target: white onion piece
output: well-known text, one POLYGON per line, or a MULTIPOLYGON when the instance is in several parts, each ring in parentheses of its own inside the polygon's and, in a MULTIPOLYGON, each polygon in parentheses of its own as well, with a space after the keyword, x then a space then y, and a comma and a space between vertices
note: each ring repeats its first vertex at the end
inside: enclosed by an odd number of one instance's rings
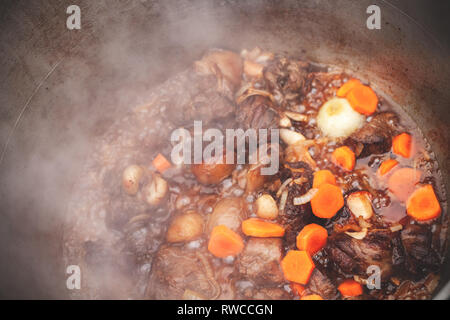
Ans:
POLYGON ((292 127, 292 124, 289 118, 285 116, 281 118, 280 117, 279 123, 280 127, 287 128, 292 127))
POLYGON ((293 200, 293 204, 296 205, 302 205, 307 203, 310 202, 313 197, 314 197, 318 190, 317 188, 312 188, 309 190, 304 195, 296 197, 293 200))
POLYGON ((346 232, 344 233, 355 239, 360 240, 364 239, 366 237, 367 233, 367 228, 363 228, 362 231, 358 232, 346 232))
POLYGON ((306 138, 301 134, 295 131, 287 129, 282 128, 281 130, 280 128, 280 136, 283 141, 288 145, 292 145, 298 142, 306 140, 306 138))
POLYGON ((282 194, 281 195, 279 207, 279 212, 283 212, 287 201, 288 194, 288 190, 284 190, 282 194))
POLYGON ((308 116, 305 115, 300 113, 288 111, 284 112, 284 114, 289 118, 295 121, 301 122, 305 122, 308 121, 308 116))
POLYGON ((349 195, 347 199, 347 206, 350 210, 353 215, 357 218, 361 217, 366 220, 370 218, 373 214, 373 210, 372 205, 370 198, 370 193, 366 191, 358 191, 349 195))
POLYGON ((403 229, 403 226, 400 224, 395 225, 390 227, 391 232, 395 232, 399 231, 403 229))
POLYGON ((280 187, 276 194, 277 197, 281 197, 280 196, 287 185, 292 182, 293 179, 291 178, 287 178, 289 179, 286 179, 280 187))
POLYGON ((358 129, 362 127, 365 121, 365 116, 354 110, 346 99, 342 98, 332 98, 323 105, 320 109, 317 118, 317 124, 321 131, 326 135, 333 138, 342 137, 347 137, 349 136, 358 129))

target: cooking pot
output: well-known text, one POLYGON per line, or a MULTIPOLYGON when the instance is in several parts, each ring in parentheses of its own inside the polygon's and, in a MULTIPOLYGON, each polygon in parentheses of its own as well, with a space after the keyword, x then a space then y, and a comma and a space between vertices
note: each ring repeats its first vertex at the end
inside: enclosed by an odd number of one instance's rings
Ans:
MULTIPOLYGON (((198 59, 207 48, 218 47, 236 50, 257 46, 320 63, 339 66, 371 82, 377 90, 393 98, 416 122, 430 142, 441 168, 444 192, 450 185, 449 165, 450 135, 448 128, 450 95, 448 88, 450 69, 448 61, 449 52, 437 43, 435 38, 386 1, 307 0, 255 1, 230 0, 214 1, 150 1, 76 0, 81 12, 81 29, 69 30, 65 24, 69 15, 66 11, 73 1, 2 1, 0 8, 0 67, 0 131, 1 218, 0 227, 0 298, 67 298, 69 291, 66 286, 67 272, 61 258, 61 241, 68 200, 74 183, 82 170, 83 162, 92 150, 92 142, 116 119, 135 106, 146 103, 152 88, 198 59), (375 3, 381 8, 381 29, 367 29, 367 6, 375 3)), ((443 267, 441 287, 449 280, 448 264, 443 267)), ((443 290, 438 297, 448 297, 449 289, 443 290)))

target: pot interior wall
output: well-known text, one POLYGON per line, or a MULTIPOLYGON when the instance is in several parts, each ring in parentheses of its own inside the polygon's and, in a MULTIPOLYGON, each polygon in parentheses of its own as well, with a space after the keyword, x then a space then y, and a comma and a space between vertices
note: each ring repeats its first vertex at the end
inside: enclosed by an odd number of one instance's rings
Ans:
POLYGON ((6 146, 0 162, 2 219, 0 227, 2 261, 12 261, 0 265, 0 296, 24 298, 49 297, 66 297, 65 267, 60 264, 60 241, 66 206, 73 184, 82 168, 83 159, 89 154, 91 142, 115 119, 135 105, 146 104, 151 88, 200 57, 206 48, 217 47, 239 50, 256 46, 317 62, 341 66, 372 82, 402 106, 420 126, 437 154, 446 186, 450 185, 448 172, 449 144, 448 124, 450 113, 446 110, 450 100, 450 95, 446 87, 449 80, 448 52, 442 51, 431 37, 400 13, 382 2, 382 30, 367 30, 366 25, 368 1, 195 1, 102 1, 78 1, 82 15, 82 29, 71 31, 66 28, 66 9, 71 3, 64 1, 50 4, 46 2, 4 1, 0 11, 2 27, 0 54, 2 71, 0 75, 1 144, 6 146))

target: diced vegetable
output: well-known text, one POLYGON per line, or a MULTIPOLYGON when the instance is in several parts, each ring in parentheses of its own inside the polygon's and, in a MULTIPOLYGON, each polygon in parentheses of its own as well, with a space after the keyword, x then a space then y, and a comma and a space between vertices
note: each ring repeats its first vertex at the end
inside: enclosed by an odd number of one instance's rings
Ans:
POLYGON ((242 230, 244 234, 248 236, 259 237, 284 237, 285 229, 281 225, 274 223, 265 221, 255 218, 251 218, 242 222, 242 230))
POLYGON ((300 300, 324 300, 320 295, 314 294, 310 294, 312 295, 307 295, 303 296, 300 300))
POLYGON ((378 99, 374 91, 370 87, 363 85, 353 87, 347 94, 346 98, 355 111, 356 111, 367 116, 373 114, 376 110, 378 102, 378 99))
POLYGON ((379 167, 378 172, 378 173, 380 176, 384 176, 386 174, 393 168, 398 165, 398 161, 397 161, 393 159, 389 159, 384 161, 383 161, 379 167))
POLYGON ((256 200, 257 214, 260 218, 267 219, 275 219, 278 215, 278 207, 276 202, 273 198, 273 197, 268 194, 264 194, 261 196, 256 200))
POLYGON ((337 96, 340 97, 344 98, 349 92, 351 90, 357 86, 362 86, 362 83, 357 79, 353 79, 350 79, 341 86, 337 92, 337 96))
POLYGON ((347 100, 342 98, 332 98, 321 107, 317 116, 317 124, 322 133, 327 136, 336 138, 339 137, 347 137, 364 125, 365 117, 354 110, 347 100))
POLYGON ((427 184, 414 191, 407 201, 407 214, 416 220, 421 221, 426 221, 437 218, 441 213, 441 208, 432 185, 427 184))
POLYGON ((160 153, 155 157, 155 158, 152 163, 155 168, 161 173, 162 173, 168 169, 172 166, 170 162, 160 153))
POLYGON ((311 203, 312 210, 315 215, 320 218, 330 218, 334 216, 344 205, 344 200, 341 189, 337 186, 330 184, 326 183, 321 185, 316 195, 312 198, 311 203))
POLYGON ((173 220, 168 229, 166 237, 168 242, 174 243, 175 242, 186 242, 194 240, 201 236, 203 232, 204 223, 201 215, 193 211, 191 211, 178 216, 173 220))
POLYGON ((355 232, 346 232, 344 233, 351 237, 358 240, 362 240, 363 239, 367 236, 368 230, 367 228, 363 228, 361 231, 355 232))
POLYGON ((402 133, 393 138, 392 145, 392 149, 393 153, 394 153, 401 156, 405 158, 409 158, 411 156, 412 150, 413 141, 412 136, 407 133, 402 133))
POLYGON ((373 214, 373 210, 371 201, 370 197, 371 197, 370 193, 366 191, 358 191, 350 194, 347 198, 347 205, 353 215, 357 218, 361 216, 364 219, 369 219, 373 214))
POLYGON ((122 184, 124 191, 130 195, 134 195, 138 192, 139 188, 139 184, 144 172, 143 168, 137 165, 129 165, 124 171, 122 177, 122 184))
POLYGON ((395 170, 389 178, 388 183, 388 188, 400 201, 405 202, 414 190, 417 183, 419 183, 421 176, 421 171, 411 168, 401 168, 396 170, 395 170))
POLYGON ((338 289, 343 296, 346 297, 353 297, 358 296, 363 294, 363 289, 360 283, 356 282, 356 281, 351 279, 347 279, 338 286, 338 289))
POLYGON ((326 229, 319 225, 312 223, 313 224, 306 225, 297 236, 296 241, 297 248, 300 250, 303 250, 307 252, 312 256, 320 250, 326 245, 328 234, 326 229))
POLYGON ((336 179, 332 172, 328 170, 320 170, 315 172, 314 171, 313 188, 319 188, 322 184, 327 183, 331 184, 336 185, 336 179))
POLYGON ((224 258, 230 256, 236 256, 242 251, 244 247, 244 243, 240 235, 223 225, 220 225, 213 228, 210 237, 208 244, 208 250, 215 256, 220 258, 224 258))
POLYGON ((354 152, 348 147, 347 146, 343 146, 334 150, 332 154, 332 162, 336 165, 347 171, 352 171, 354 168, 356 160, 354 152))
POLYGON ((306 251, 290 250, 282 260, 281 265, 286 280, 294 282, 305 285, 307 284, 313 271, 315 267, 314 262, 306 251))
POLYGON ((306 290, 304 286, 298 283, 292 282, 290 284, 291 291, 292 289, 293 294, 299 297, 302 297, 303 294, 305 290, 306 290))

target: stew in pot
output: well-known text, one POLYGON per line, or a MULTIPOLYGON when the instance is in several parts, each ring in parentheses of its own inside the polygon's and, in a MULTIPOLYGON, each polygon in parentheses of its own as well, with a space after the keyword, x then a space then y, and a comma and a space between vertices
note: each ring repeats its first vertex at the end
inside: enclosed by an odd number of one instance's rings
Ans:
POLYGON ((255 48, 238 53, 222 50, 211 50, 187 70, 169 79, 155 90, 148 105, 137 107, 110 126, 98 140, 75 187, 65 232, 64 251, 66 263, 80 265, 82 272, 82 289, 74 294, 74 298, 197 299, 429 299, 438 285, 440 268, 444 259, 447 229, 446 198, 434 154, 418 128, 404 112, 367 82, 345 73, 338 68, 314 64, 255 48), (240 142, 229 145, 228 136, 210 156, 190 163, 198 147, 204 151, 208 148, 205 132, 225 134, 231 128, 240 142), (183 148, 183 161, 174 156, 174 149, 180 145, 193 147, 190 154, 183 148), (200 145, 194 141, 199 122, 204 133, 200 145), (270 167, 269 158, 278 164, 268 175, 262 172, 270 167), (267 157, 251 157, 261 150, 267 157), (239 147, 244 147, 239 163, 239 147))

